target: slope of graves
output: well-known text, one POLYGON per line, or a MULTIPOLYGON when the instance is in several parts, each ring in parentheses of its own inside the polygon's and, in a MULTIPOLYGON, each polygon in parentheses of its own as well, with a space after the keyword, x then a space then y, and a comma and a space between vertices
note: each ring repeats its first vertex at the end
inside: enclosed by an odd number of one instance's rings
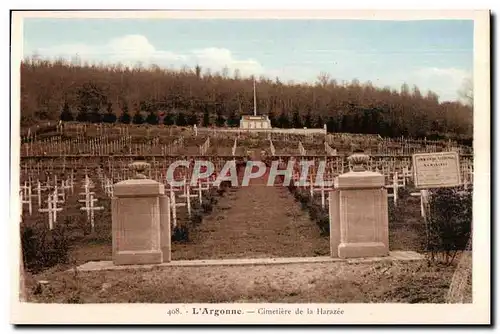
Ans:
MULTIPOLYGON (((145 160, 151 165, 146 172, 148 177, 164 184, 166 194, 171 198, 172 260, 189 259, 315 256, 329 255, 328 186, 322 184, 306 187, 260 186, 240 187, 219 186, 214 183, 215 173, 190 185, 194 160, 201 159, 213 163, 217 172, 228 160, 242 163, 251 156, 269 162, 278 161, 282 169, 291 161, 294 165, 293 182, 297 181, 297 166, 303 158, 316 162, 311 175, 316 175, 318 162, 325 162, 326 180, 330 181, 351 168, 346 158, 353 150, 361 148, 370 155, 369 169, 383 174, 389 196, 389 232, 391 250, 411 250, 425 252, 429 244, 426 221, 427 209, 435 196, 413 188, 411 154, 421 152, 457 151, 460 156, 460 167, 463 184, 454 192, 470 194, 473 180, 473 162, 471 148, 449 141, 438 141, 382 138, 378 136, 335 134, 306 136, 281 133, 272 134, 208 132, 194 127, 112 126, 69 123, 42 133, 30 133, 23 137, 21 151, 20 205, 22 210, 21 234, 26 245, 25 262, 37 281, 49 277, 54 283, 54 295, 33 297, 39 300, 57 301, 63 298, 62 286, 80 295, 73 300, 84 302, 92 300, 142 301, 135 281, 143 279, 139 271, 123 278, 106 273, 106 280, 89 283, 94 274, 81 274, 75 289, 68 287, 77 279, 61 270, 90 261, 111 260, 111 199, 113 195, 113 184, 134 177, 127 165, 136 160, 145 160), (186 181, 189 186, 174 187, 167 182, 166 175, 169 166, 176 160, 190 160, 189 166, 175 173, 174 178, 186 181), (107 291, 122 291, 125 297, 112 297, 107 291), (101 291, 98 282, 112 286, 101 291), (128 283, 132 288, 129 292, 121 288, 128 283), (80 284, 91 284, 83 289, 80 284)), ((225 296, 214 296, 210 289, 200 294, 201 300, 265 300, 271 301, 288 300, 341 301, 348 300, 402 302, 442 302, 458 258, 450 252, 443 254, 435 244, 433 254, 443 256, 444 261, 433 261, 428 268, 405 266, 399 268, 364 265, 336 269, 352 272, 352 276, 327 280, 311 277, 311 282, 288 280, 283 275, 304 275, 303 269, 266 268, 261 271, 298 289, 277 289, 272 280, 263 282, 259 272, 248 271, 260 288, 237 287, 225 296), (401 282, 383 287, 376 286, 387 281, 398 276, 401 282), (333 289, 345 292, 325 292, 333 289)), ((202 283, 190 278, 184 281, 183 287, 172 292, 158 293, 178 283, 179 277, 155 286, 145 286, 146 290, 158 295, 151 300, 173 301, 184 295, 188 301, 195 285, 202 283)), ((207 276, 212 288, 219 286, 217 272, 207 276)), ((237 270, 224 269, 227 279, 237 279, 237 270)), ((331 274, 330 269, 318 265, 319 272, 331 274)), ((174 269, 178 275, 187 274, 187 269, 174 269)), ((470 213, 459 213, 466 219, 470 213)))

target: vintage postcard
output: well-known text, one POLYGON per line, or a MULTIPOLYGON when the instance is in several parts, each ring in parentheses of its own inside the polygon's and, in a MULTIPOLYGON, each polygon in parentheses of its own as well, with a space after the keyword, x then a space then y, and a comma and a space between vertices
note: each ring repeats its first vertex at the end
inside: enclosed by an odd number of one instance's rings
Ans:
POLYGON ((12 11, 11 49, 12 219, 10 223, 12 291, 11 322, 17 324, 490 324, 490 265, 490 12, 482 11, 12 11))

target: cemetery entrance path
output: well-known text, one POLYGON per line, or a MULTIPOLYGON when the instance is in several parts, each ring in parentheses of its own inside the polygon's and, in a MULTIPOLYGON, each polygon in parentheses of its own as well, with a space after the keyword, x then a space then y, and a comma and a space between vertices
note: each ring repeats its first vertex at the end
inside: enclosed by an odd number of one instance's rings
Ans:
POLYGON ((301 210, 300 205, 286 187, 280 186, 266 186, 267 172, 263 177, 251 180, 249 186, 242 186, 238 188, 231 188, 219 202, 210 215, 205 217, 203 221, 190 235, 190 243, 173 243, 172 248, 172 260, 178 260, 240 258, 299 257, 325 256, 329 254, 329 236, 321 236, 319 227, 309 217, 307 212, 301 210))

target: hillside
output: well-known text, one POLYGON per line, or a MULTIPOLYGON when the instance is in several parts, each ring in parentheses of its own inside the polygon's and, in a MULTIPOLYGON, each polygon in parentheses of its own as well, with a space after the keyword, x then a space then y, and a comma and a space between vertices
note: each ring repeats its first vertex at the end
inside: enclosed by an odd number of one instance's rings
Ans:
MULTIPOLYGON (((178 71, 163 69, 156 66, 149 68, 129 68, 118 65, 112 67, 86 64, 72 64, 62 61, 27 59, 21 63, 21 116, 23 126, 37 121, 59 119, 65 103, 67 117, 85 121, 119 121, 125 109, 129 115, 130 120, 140 122, 156 123, 160 114, 160 121, 166 124, 186 125, 195 123, 237 126, 240 114, 247 114, 253 110, 253 78, 232 77, 197 67, 178 71)), ((361 83, 356 79, 350 82, 339 83, 325 74, 321 74, 315 86, 262 78, 257 79, 257 110, 270 116, 274 127, 317 127, 327 124, 329 132, 376 133, 385 136, 431 137, 450 135, 464 137, 472 137, 472 108, 457 102, 439 103, 438 96, 432 92, 423 93, 417 88, 404 83, 399 91, 376 87, 371 83, 361 83)))

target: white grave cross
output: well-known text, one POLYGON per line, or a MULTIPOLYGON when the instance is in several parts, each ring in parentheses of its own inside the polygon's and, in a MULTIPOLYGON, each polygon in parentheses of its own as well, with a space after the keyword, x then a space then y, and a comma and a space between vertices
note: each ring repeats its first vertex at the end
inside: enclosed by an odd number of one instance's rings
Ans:
POLYGON ((62 211, 62 208, 57 208, 57 195, 54 193, 50 193, 47 202, 48 206, 44 209, 38 209, 39 212, 47 212, 49 215, 49 229, 52 230, 54 226, 54 223, 58 222, 57 221, 57 212, 62 211))
POLYGON ((195 197, 199 196, 195 194, 193 196, 190 192, 190 187, 188 182, 186 182, 186 178, 184 178, 184 181, 183 194, 178 196, 181 198, 186 198, 186 202, 184 203, 179 203, 176 205, 181 206, 186 206, 188 211, 188 215, 190 218, 191 214, 191 197, 195 197))
POLYGON ((106 178, 104 184, 104 189, 107 196, 112 197, 113 197, 113 184, 109 178, 106 178))
POLYGON ((22 191, 21 192, 21 205, 28 204, 29 213, 31 216, 32 212, 32 204, 31 199, 32 195, 31 190, 31 186, 26 181, 23 186, 21 186, 22 191))
POLYGON ((424 219, 424 221, 427 217, 427 209, 429 201, 429 193, 427 189, 423 189, 418 192, 411 193, 411 196, 416 197, 420 197, 421 203, 421 215, 424 219))
POLYGON ((87 212, 87 220, 90 221, 91 225, 91 230, 93 233, 95 229, 94 212, 97 211, 105 209, 103 208, 105 207, 94 206, 94 202, 98 200, 93 197, 93 193, 90 193, 88 199, 85 204, 87 204, 79 209, 87 212))

